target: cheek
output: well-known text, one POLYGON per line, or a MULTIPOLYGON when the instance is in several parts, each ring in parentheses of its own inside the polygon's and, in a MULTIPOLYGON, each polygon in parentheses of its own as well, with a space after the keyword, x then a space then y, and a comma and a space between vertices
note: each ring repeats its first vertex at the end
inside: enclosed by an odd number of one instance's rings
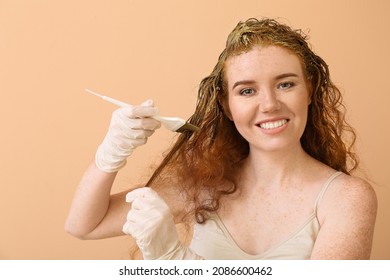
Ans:
POLYGON ((236 102, 232 102, 232 101, 230 98, 229 101, 227 111, 228 109, 227 114, 230 120, 236 122, 238 121, 239 122, 242 117, 243 111, 242 113, 242 108, 240 108, 236 102))
POLYGON ((250 123, 251 123, 252 119, 256 114, 251 105, 244 102, 238 103, 240 102, 230 102, 229 107, 230 108, 229 112, 229 119, 234 122, 237 128, 246 126, 250 123))
POLYGON ((228 118, 229 120, 233 121, 233 119, 230 107, 231 107, 229 101, 225 99, 223 102, 223 109, 225 114, 228 118))
POLYGON ((302 101, 302 103, 296 105, 295 110, 295 117, 297 118, 298 124, 302 133, 305 129, 307 125, 308 111, 309 107, 310 106, 305 103, 306 99, 305 101, 302 101))

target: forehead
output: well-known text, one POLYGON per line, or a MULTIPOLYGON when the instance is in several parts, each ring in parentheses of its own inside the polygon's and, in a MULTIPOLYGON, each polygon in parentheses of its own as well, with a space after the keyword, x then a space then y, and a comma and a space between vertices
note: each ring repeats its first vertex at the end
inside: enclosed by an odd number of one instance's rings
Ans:
POLYGON ((243 78, 270 77, 286 73, 294 73, 303 78, 303 68, 301 59, 291 51, 285 48, 277 46, 257 46, 246 52, 242 53, 228 58, 225 63, 225 69, 224 69, 226 81, 229 84, 235 80, 243 78))

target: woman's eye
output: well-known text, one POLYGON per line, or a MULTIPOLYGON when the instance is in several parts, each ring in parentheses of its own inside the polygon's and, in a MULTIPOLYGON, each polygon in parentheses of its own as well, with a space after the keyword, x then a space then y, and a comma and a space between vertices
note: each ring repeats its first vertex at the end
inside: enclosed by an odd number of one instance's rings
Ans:
POLYGON ((284 89, 288 89, 294 86, 294 83, 290 82, 282 82, 284 83, 280 83, 278 86, 278 88, 284 90, 284 89))
POLYGON ((240 91, 241 96, 242 95, 250 95, 254 93, 254 90, 249 88, 247 88, 240 91))

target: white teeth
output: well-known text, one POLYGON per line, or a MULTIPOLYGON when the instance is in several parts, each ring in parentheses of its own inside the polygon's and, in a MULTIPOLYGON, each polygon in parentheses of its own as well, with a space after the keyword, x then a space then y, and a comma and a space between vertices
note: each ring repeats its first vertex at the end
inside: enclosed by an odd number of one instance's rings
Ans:
POLYGON ((278 127, 282 126, 287 123, 287 121, 285 118, 284 120, 274 121, 276 122, 271 122, 261 123, 260 126, 261 128, 266 129, 271 129, 278 128, 278 127))

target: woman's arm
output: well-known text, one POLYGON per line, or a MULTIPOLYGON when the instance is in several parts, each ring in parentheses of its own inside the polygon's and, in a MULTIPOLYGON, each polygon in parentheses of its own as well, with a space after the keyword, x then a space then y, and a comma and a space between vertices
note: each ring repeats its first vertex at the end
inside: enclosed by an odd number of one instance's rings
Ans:
POLYGON ((148 138, 152 135, 155 130, 162 125, 151 117, 159 112, 153 105, 153 101, 148 101, 138 106, 134 106, 130 108, 122 108, 117 110, 113 113, 108 131, 102 143, 97 150, 94 163, 89 166, 81 180, 76 190, 65 226, 66 231, 75 236, 82 239, 95 239, 121 235, 123 225, 126 220, 126 214, 131 207, 125 201, 126 192, 120 193, 115 195, 111 195, 111 188, 117 173, 126 163, 127 159, 135 148, 146 143, 148 138))
POLYGON ((377 199, 374 191, 370 184, 361 179, 345 175, 333 181, 335 185, 330 187, 323 200, 318 210, 318 216, 320 220, 321 227, 310 259, 348 259, 352 260, 361 259, 369 259, 370 257, 375 223, 377 211, 377 199))
POLYGON ((114 195, 110 195, 112 185, 117 173, 107 173, 99 170, 96 166, 94 161, 88 168, 84 174, 76 190, 65 225, 65 230, 70 234, 81 239, 97 239, 122 235, 122 227, 126 220, 126 215, 130 208, 129 204, 125 202, 125 197, 126 193, 121 193, 114 195))

